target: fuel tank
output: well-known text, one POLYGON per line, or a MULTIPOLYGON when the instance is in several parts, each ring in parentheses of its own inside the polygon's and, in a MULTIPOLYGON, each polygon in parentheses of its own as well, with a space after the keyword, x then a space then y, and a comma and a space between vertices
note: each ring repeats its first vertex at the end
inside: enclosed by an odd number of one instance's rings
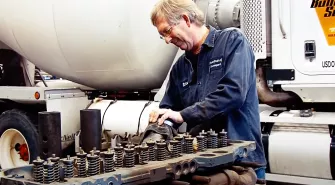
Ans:
POLYGON ((75 0, 69 1, 59 0, 11 1, 0 0, 0 41, 46 72, 61 78, 101 90, 120 90, 152 89, 161 87, 177 52, 177 48, 172 45, 168 45, 160 39, 157 30, 150 22, 150 12, 157 0, 75 0))

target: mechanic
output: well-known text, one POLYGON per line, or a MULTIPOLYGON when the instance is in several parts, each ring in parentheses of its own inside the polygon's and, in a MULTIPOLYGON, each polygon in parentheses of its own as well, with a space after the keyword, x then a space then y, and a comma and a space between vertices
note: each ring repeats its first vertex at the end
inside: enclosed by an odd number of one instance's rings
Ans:
POLYGON ((169 80, 165 94, 160 104, 159 109, 150 113, 149 122, 157 122, 161 125, 167 118, 178 124, 187 123, 187 130, 192 136, 196 136, 201 131, 211 128, 217 132, 225 129, 228 133, 228 138, 235 140, 256 141, 256 150, 249 155, 244 161, 256 162, 265 167, 255 169, 258 179, 265 179, 265 171, 266 163, 261 136, 259 112, 259 105, 256 84, 256 78, 254 66, 254 55, 251 47, 244 35, 236 28, 229 28, 222 30, 218 30, 210 26, 206 26, 203 13, 192 0, 160 0, 154 7, 151 13, 151 19, 152 23, 157 29, 162 38, 167 44, 171 43, 185 51, 185 52, 172 67, 169 76, 169 80))

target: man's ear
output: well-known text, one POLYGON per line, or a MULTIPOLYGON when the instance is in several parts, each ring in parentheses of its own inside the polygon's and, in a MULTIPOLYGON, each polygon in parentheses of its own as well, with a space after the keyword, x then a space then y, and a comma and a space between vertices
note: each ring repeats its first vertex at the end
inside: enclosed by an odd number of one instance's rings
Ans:
POLYGON ((191 22, 189 18, 188 15, 184 14, 182 16, 183 19, 186 23, 189 28, 191 24, 191 22))

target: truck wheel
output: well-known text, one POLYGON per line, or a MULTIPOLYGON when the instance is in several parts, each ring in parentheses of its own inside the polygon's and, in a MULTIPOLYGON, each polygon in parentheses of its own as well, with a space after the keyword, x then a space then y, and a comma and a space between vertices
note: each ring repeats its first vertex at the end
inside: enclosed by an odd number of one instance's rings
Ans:
POLYGON ((37 157, 39 153, 38 146, 38 135, 37 131, 35 127, 27 115, 20 111, 16 110, 9 110, 4 112, 0 116, 0 152, 0 164, 2 169, 17 167, 27 165, 33 161, 37 157))

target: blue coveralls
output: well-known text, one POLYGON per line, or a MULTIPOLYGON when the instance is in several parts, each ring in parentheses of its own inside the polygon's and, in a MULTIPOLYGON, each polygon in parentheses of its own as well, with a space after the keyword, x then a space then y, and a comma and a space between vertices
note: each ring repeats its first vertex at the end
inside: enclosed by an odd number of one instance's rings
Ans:
MULTIPOLYGON (((197 135, 202 129, 207 130, 211 128, 218 132, 224 129, 228 132, 228 138, 235 140, 247 140, 256 142, 256 150, 247 157, 246 161, 257 162, 266 166, 266 161, 261 136, 259 112, 259 105, 256 84, 256 76, 254 66, 254 62, 255 58, 251 46, 245 37, 238 29, 230 28, 223 30, 217 30, 209 25, 210 31, 205 41, 202 45, 200 53, 196 56, 190 52, 185 52, 174 65, 171 70, 168 83, 165 94, 160 104, 160 108, 167 108, 180 112, 184 120, 187 124, 187 130, 193 135, 197 135)), ((265 167, 259 171, 258 178, 264 178, 265 174, 265 167)))

